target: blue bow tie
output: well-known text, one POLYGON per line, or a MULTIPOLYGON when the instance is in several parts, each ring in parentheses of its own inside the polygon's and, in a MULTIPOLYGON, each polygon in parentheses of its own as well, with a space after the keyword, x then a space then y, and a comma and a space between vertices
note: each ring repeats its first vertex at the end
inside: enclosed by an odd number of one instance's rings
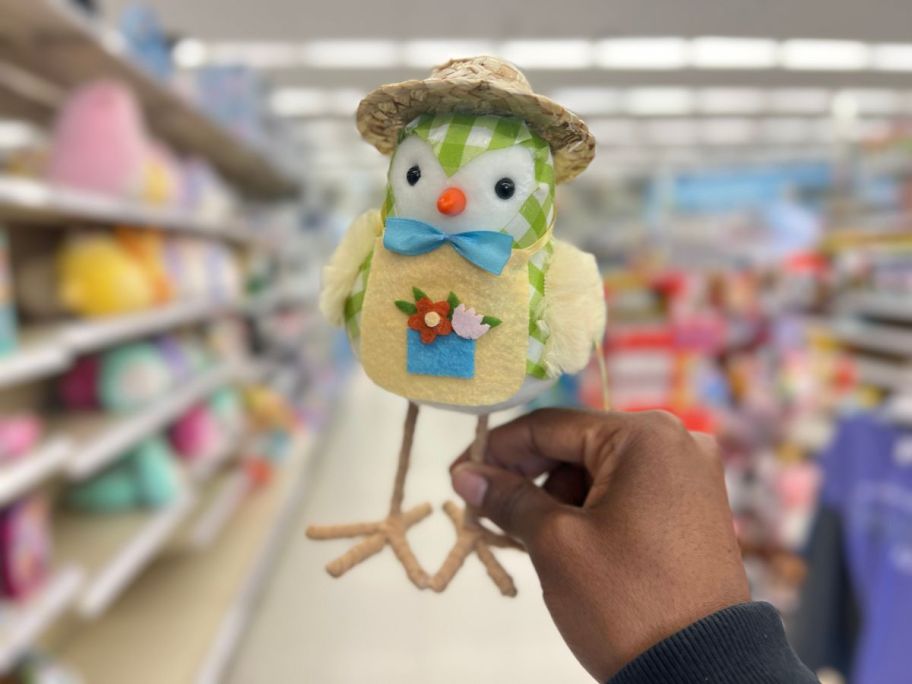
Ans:
POLYGON ((452 234, 447 234, 431 225, 418 220, 396 217, 390 217, 386 220, 383 244, 389 251, 408 256, 415 256, 432 252, 448 242, 464 258, 474 265, 495 275, 500 275, 511 255, 513 242, 512 237, 506 234, 492 231, 470 231, 452 234))

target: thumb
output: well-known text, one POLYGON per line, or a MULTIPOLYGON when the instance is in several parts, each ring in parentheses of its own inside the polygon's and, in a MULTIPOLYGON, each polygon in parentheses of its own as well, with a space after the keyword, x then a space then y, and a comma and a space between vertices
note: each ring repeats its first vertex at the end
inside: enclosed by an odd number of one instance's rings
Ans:
POLYGON ((476 508, 481 516, 488 518, 508 534, 518 539, 528 546, 535 536, 547 517, 558 510, 560 504, 530 480, 516 473, 488 465, 465 463, 456 467, 452 473, 452 483, 455 490, 468 504, 476 508))

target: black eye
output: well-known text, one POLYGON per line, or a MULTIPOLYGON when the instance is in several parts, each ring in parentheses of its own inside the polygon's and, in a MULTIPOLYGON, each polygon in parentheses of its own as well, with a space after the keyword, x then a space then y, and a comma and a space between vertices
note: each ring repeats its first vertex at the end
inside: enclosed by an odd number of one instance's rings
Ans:
POLYGON ((406 174, 406 178, 409 185, 414 186, 420 180, 421 176, 421 171, 419 165, 415 165, 408 169, 406 174))
POLYGON ((515 184, 513 180, 505 177, 497 181, 494 189, 498 197, 504 200, 510 199, 515 194, 515 184))

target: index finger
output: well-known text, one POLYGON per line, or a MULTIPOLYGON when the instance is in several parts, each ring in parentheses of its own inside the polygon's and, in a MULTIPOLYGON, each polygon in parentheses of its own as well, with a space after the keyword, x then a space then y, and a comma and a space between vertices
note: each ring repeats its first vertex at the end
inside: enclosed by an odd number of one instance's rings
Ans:
MULTIPOLYGON (((621 441, 629 432, 629 415, 619 413, 595 412, 567 409, 539 409, 494 429, 489 433, 484 458, 485 462, 533 478, 552 470, 560 463, 575 464, 593 473, 602 465, 608 456, 618 452, 621 441)), ((467 451, 458 459, 457 464, 468 459, 467 451)))

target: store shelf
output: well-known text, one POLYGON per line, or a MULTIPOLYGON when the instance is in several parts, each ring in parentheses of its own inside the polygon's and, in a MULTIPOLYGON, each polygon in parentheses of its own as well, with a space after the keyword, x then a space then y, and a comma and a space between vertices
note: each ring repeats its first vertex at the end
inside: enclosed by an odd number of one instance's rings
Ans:
POLYGON ((291 458, 279 468, 272 483, 246 495, 226 529, 201 553, 176 553, 148 568, 140 581, 88 629, 76 629, 54 644, 56 653, 79 669, 89 682, 129 681, 133 684, 157 684, 161 682, 192 682, 214 684, 231 653, 271 562, 284 539, 301 490, 301 478, 313 441, 308 437, 299 439, 291 458))
POLYGON ((11 608, 9 613, 0 624, 0 675, 9 671, 30 646, 70 607, 76 597, 83 579, 83 571, 75 566, 66 566, 55 573, 38 593, 26 601, 11 608))
POLYGON ((103 515, 64 513, 55 520, 54 531, 58 556, 72 561, 85 568, 88 575, 84 590, 80 592, 76 607, 79 614, 88 619, 97 618, 110 606, 159 553, 191 510, 195 499, 187 491, 167 507, 158 511, 103 515))
POLYGON ((58 423, 60 431, 74 440, 74 455, 68 462, 66 470, 68 476, 73 479, 82 479, 91 475, 117 458, 137 442, 162 430, 194 404, 235 378, 244 370, 232 364, 224 364, 194 379, 145 408, 133 413, 124 415, 98 412, 73 413, 62 417, 58 423))
POLYGON ((874 352, 903 357, 912 357, 912 331, 901 327, 863 322, 857 320, 848 319, 834 321, 828 328, 831 335, 839 342, 845 345, 874 352))
POLYGON ((899 364, 874 358, 855 357, 855 367, 858 378, 862 383, 895 391, 912 391, 912 365, 906 364, 899 364))
POLYGON ((0 466, 0 506, 31 490, 38 484, 60 470, 72 451, 72 443, 67 438, 53 437, 48 439, 31 453, 23 455, 10 463, 0 466))
POLYGON ((62 326, 58 331, 63 347, 76 354, 88 352, 128 340, 166 331, 176 327, 213 320, 236 311, 241 306, 237 303, 219 303, 207 300, 180 302, 131 315, 73 321, 62 326))
POLYGON ((213 482, 204 496, 199 516, 194 522, 188 536, 191 546, 200 550, 208 548, 216 541, 240 508, 252 489, 249 477, 242 467, 228 472, 213 482))
POLYGON ((59 372, 68 366, 71 360, 69 352, 63 345, 57 336, 37 331, 33 332, 25 331, 21 336, 18 349, 11 353, 0 358, 0 388, 20 383, 59 372))
POLYGON ((74 223, 86 223, 116 226, 144 227, 179 232, 184 232, 245 243, 263 241, 263 238, 243 225, 203 220, 180 211, 150 207, 101 195, 50 185, 29 179, 0 176, 0 218, 10 222, 14 222, 65 227, 74 223))
POLYGON ((874 292, 861 292, 847 295, 837 303, 837 307, 840 312, 851 315, 856 315, 889 320, 899 322, 912 323, 912 296, 874 292))
MULTIPOLYGON (((149 125, 155 134, 170 143, 182 153, 203 156, 228 179, 249 194, 267 198, 288 196, 296 192, 296 185, 262 153, 215 121, 189 102, 124 58, 119 52, 119 36, 103 35, 74 6, 52 0, 5 0, 0 5, 0 58, 57 86, 68 89, 85 82, 105 77, 118 79, 131 86, 144 107, 149 125)), ((35 102, 39 119, 46 119, 47 101, 35 102)))

